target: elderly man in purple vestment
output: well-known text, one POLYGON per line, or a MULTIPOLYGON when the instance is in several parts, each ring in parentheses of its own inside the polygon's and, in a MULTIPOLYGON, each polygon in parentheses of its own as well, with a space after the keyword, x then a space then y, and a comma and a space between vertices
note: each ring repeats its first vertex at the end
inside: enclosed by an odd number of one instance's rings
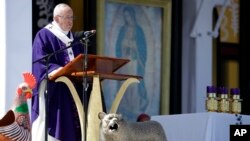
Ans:
MULTIPOLYGON (((35 76, 38 82, 38 87, 34 90, 32 100, 32 135, 34 140, 38 141, 44 139, 44 127, 45 113, 41 105, 45 103, 39 98, 39 94, 40 90, 47 86, 47 95, 48 105, 47 109, 48 117, 48 140, 55 141, 77 141, 81 140, 81 135, 79 119, 77 112, 77 110, 69 90, 65 84, 60 82, 56 83, 52 81, 48 81, 47 85, 44 85, 46 80, 46 60, 42 60, 35 62, 47 55, 55 52, 70 45, 70 44, 75 46, 66 49, 61 52, 57 53, 51 57, 48 61, 48 76, 52 75, 59 70, 73 59, 78 55, 83 52, 83 48, 81 44, 77 44, 74 40, 74 35, 71 31, 73 24, 73 10, 69 5, 61 3, 57 5, 54 9, 53 16, 53 21, 39 31, 37 33, 34 39, 33 46, 32 55, 33 63, 32 68, 32 72, 35 76)), ((77 90, 80 98, 82 98, 82 87, 83 87, 81 82, 74 82, 75 87, 77 90)))

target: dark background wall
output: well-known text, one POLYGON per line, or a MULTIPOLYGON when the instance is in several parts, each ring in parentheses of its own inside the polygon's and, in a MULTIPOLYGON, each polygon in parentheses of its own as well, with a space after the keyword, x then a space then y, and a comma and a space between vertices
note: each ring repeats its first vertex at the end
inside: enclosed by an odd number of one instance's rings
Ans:
POLYGON ((242 105, 242 113, 245 114, 250 114, 250 41, 250 35, 249 37, 250 29, 250 24, 249 17, 250 19, 249 10, 249 6, 246 0, 241 0, 240 3, 240 45, 239 43, 240 49, 239 59, 240 63, 240 80, 241 96, 243 100, 242 105))

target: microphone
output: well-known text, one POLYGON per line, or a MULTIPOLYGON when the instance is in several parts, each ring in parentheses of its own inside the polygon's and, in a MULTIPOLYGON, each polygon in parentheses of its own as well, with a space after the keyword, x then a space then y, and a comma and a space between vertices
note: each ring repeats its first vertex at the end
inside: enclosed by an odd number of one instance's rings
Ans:
POLYGON ((96 32, 96 30, 91 30, 89 31, 82 31, 76 32, 74 33, 74 37, 78 39, 86 37, 89 37, 95 34, 96 32))
POLYGON ((89 31, 85 31, 84 34, 85 37, 92 35, 90 34, 95 34, 96 32, 96 30, 91 30, 89 31))

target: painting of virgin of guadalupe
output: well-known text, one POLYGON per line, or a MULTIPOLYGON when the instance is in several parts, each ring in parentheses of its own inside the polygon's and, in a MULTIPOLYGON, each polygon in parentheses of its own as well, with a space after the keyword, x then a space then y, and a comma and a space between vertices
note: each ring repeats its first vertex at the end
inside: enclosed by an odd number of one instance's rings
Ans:
MULTIPOLYGON (((106 2, 105 5, 105 32, 104 41, 105 43, 103 51, 105 56, 108 56, 120 58, 129 59, 130 62, 117 71, 118 73, 142 76, 139 84, 134 84, 128 87, 125 94, 122 99, 117 112, 122 114, 125 119, 135 121, 141 113, 146 113, 150 115, 159 115, 161 82, 161 62, 162 40, 162 20, 163 12, 161 7, 153 7, 142 5, 129 4, 106 2)), ((105 80, 102 84, 103 92, 106 105, 108 111, 123 81, 105 80)))
MULTIPOLYGON (((121 58, 126 58, 130 59, 130 63, 128 64, 127 65, 127 69, 122 73, 135 74, 140 76, 144 76, 145 72, 145 67, 147 59, 147 46, 145 37, 143 29, 139 25, 136 20, 135 14, 135 10, 131 7, 127 6, 128 7, 124 7, 122 15, 124 19, 124 24, 120 29, 116 43, 116 57, 121 58)), ((141 80, 141 84, 139 84, 138 88, 134 88, 134 92, 132 93, 137 93, 139 96, 141 100, 139 101, 141 110, 145 110, 148 102, 147 93, 145 86, 145 82, 141 80)))

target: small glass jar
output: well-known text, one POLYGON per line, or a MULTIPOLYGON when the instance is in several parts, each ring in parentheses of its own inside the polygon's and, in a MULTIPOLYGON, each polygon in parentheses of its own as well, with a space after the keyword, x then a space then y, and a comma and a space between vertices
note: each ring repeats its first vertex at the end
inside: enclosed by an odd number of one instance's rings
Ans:
POLYGON ((214 86, 207 86, 207 91, 206 106, 206 110, 209 112, 216 112, 218 109, 218 103, 216 93, 216 87, 214 86))
POLYGON ((229 113, 229 102, 228 89, 224 87, 219 87, 218 90, 218 112, 222 112, 229 113))
POLYGON ((241 112, 241 103, 242 99, 240 99, 240 89, 238 88, 231 88, 230 91, 230 113, 236 114, 240 114, 241 112))

